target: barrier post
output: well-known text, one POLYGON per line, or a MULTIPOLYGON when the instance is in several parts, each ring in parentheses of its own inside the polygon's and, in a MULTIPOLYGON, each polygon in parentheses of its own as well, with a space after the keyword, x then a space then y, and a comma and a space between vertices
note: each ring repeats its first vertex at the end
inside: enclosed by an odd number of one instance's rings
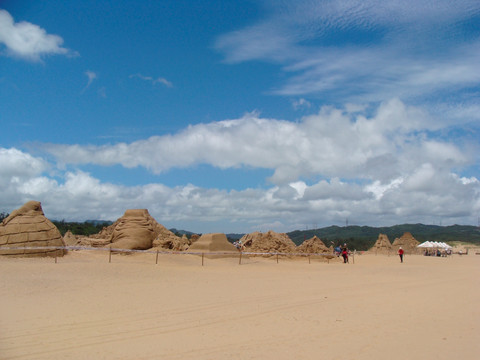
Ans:
POLYGON ((310 265, 311 264, 310 255, 308 255, 308 259, 310 265))
POLYGON ((111 246, 109 249, 109 263, 111 263, 111 255, 112 251, 111 250, 111 246))
POLYGON ((202 251, 202 266, 204 266, 204 254, 202 251))
POLYGON ((242 252, 240 250, 239 261, 239 265, 241 265, 242 256, 242 252))
POLYGON ((276 255, 276 259, 277 265, 279 262, 278 256, 279 258, 278 252, 276 255))
POLYGON ((57 263, 57 251, 55 251, 55 263, 57 263))
POLYGON ((156 264, 158 264, 158 261, 159 251, 157 248, 156 257, 156 264))

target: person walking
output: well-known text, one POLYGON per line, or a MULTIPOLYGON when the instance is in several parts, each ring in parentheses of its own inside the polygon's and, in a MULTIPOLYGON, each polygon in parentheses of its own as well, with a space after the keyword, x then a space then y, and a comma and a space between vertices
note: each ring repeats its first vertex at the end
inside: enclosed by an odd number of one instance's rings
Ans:
POLYGON ((401 263, 403 263, 404 251, 401 246, 400 248, 399 246, 398 254, 400 258, 401 263))

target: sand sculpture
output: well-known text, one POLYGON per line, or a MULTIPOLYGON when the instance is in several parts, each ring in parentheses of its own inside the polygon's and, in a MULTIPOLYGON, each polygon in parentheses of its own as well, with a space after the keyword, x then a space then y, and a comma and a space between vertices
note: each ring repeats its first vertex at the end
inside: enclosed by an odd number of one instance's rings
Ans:
POLYGON ((297 252, 310 253, 321 253, 323 254, 332 253, 333 251, 325 245, 321 239, 316 236, 313 236, 312 238, 305 240, 302 244, 297 247, 297 252))
POLYGON ((221 233, 212 233, 208 234, 204 234, 199 237, 197 241, 190 246, 188 250, 194 252, 215 252, 228 253, 221 256, 228 256, 229 254, 237 256, 239 252, 233 244, 229 242, 225 234, 221 233))
POLYGON ((171 236, 164 234, 160 234, 153 242, 153 248, 159 248, 163 250, 182 251, 187 250, 192 243, 190 239, 189 240, 185 234, 181 238, 177 236, 171 236))
POLYGON ((111 248, 138 250, 144 250, 156 247, 174 250, 182 250, 186 247, 185 243, 185 239, 181 239, 156 221, 149 213, 147 209, 130 209, 125 211, 124 215, 111 225, 102 229, 98 234, 91 235, 88 239, 89 245, 95 247, 103 247, 111 244, 111 248))
POLYGON ((111 237, 112 248, 120 249, 141 250, 150 249, 156 236, 154 229, 154 220, 150 215, 147 209, 130 209, 125 211, 124 215, 118 219, 112 232, 111 237))
POLYGON ((389 254, 393 252, 391 243, 390 242, 387 235, 385 234, 379 234, 379 236, 377 240, 373 246, 369 251, 373 252, 376 254, 389 254))
POLYGON ((267 252, 272 253, 276 252, 285 253, 292 253, 296 252, 296 246, 294 242, 289 238, 287 234, 283 233, 277 233, 273 231, 269 231, 266 233, 256 232, 249 234, 245 235, 240 239, 244 245, 246 251, 255 252, 267 252))
POLYGON ((35 256, 63 256, 66 252, 65 250, 47 249, 30 249, 8 250, 2 250, 1 247, 61 247, 65 246, 62 236, 56 226, 49 220, 45 216, 40 202, 36 201, 29 201, 19 208, 13 211, 8 217, 4 219, 0 225, 0 255, 6 255, 32 257, 35 256))
POLYGON ((420 243, 420 242, 416 240, 410 232, 405 232, 400 238, 396 238, 393 243, 392 245, 392 249, 395 253, 398 251, 399 247, 403 247, 402 248, 406 254, 419 254, 423 251, 421 248, 417 248, 417 245, 421 244, 420 243))

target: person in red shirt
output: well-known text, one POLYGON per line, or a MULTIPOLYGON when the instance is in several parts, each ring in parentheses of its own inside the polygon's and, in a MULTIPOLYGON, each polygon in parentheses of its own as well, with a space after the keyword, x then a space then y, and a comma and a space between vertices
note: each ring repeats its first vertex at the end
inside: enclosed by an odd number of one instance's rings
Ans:
POLYGON ((346 244, 344 244, 344 245, 341 252, 342 258, 343 256, 344 263, 348 263, 349 262, 348 257, 348 249, 346 244))
POLYGON ((402 264, 403 262, 404 251, 401 246, 398 251, 398 254, 400 258, 401 262, 402 264))

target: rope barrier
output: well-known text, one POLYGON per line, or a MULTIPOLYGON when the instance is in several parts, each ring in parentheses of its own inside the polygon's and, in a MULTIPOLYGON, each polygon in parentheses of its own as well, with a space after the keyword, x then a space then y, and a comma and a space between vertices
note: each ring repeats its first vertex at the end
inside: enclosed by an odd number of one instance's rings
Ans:
MULTIPOLYGON (((156 254, 156 265, 158 262, 158 258, 159 254, 176 255, 202 255, 202 266, 204 262, 204 256, 227 255, 231 255, 236 253, 225 251, 202 252, 186 251, 169 251, 156 249, 152 250, 122 249, 118 248, 104 247, 69 246, 54 246, 34 247, 30 246, 26 247, 10 247, 0 246, 0 251, 7 250, 75 250, 98 251, 109 251, 109 262, 111 262, 111 253, 147 253, 156 254)), ((241 264, 242 257, 243 255, 260 256, 275 256, 277 264, 279 261, 279 256, 295 257, 308 257, 309 263, 310 263, 310 256, 322 257, 326 257, 328 260, 336 256, 334 254, 316 253, 295 253, 273 252, 238 252, 239 256, 239 264, 241 264)), ((24 255, 22 254, 2 254, 5 255, 24 255)), ((354 264, 354 254, 352 254, 353 262, 354 264)))

